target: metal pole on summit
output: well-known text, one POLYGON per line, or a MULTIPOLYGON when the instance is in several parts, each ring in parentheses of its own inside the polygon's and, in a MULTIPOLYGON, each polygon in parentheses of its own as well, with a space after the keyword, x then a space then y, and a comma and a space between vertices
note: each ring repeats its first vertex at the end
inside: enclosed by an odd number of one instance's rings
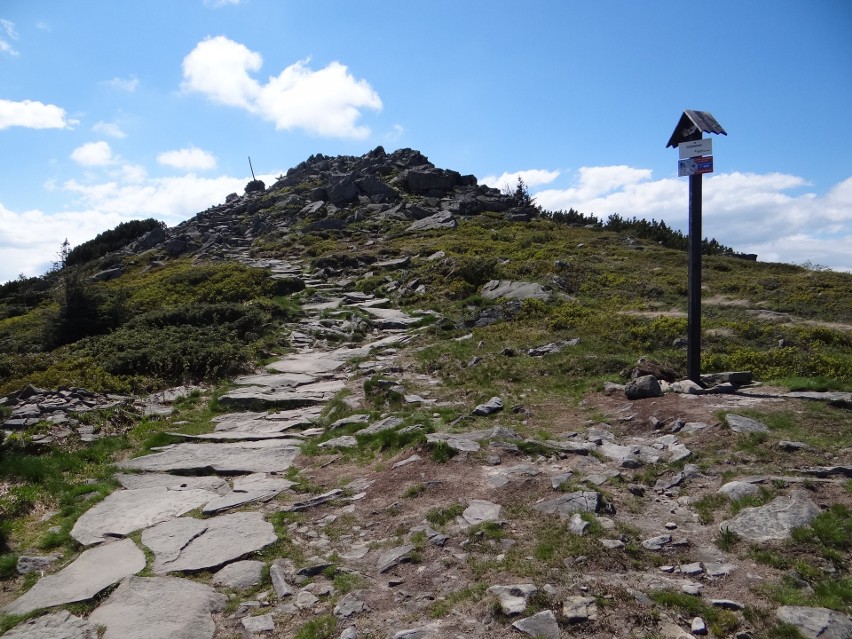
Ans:
POLYGON ((689 219, 688 252, 688 320, 687 353, 687 378, 696 383, 700 383, 701 301, 702 260, 702 174, 694 174, 689 176, 689 219))
POLYGON ((708 111, 684 110, 666 146, 679 149, 678 176, 689 176, 688 287, 687 305, 688 309, 687 362, 687 378, 696 383, 700 384, 701 326, 702 230, 702 174, 713 172, 712 139, 704 139, 701 134, 708 133, 727 135, 727 133, 708 111))
POLYGON ((250 166, 250 170, 252 174, 252 177, 253 181, 256 181, 256 179, 253 169, 251 161, 250 156, 248 156, 248 161, 250 166))

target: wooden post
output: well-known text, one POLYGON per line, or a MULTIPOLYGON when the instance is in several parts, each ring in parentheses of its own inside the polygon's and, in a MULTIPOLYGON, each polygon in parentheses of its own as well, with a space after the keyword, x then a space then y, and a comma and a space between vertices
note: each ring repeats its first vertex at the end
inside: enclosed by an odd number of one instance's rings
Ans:
POLYGON ((701 329, 701 290, 702 268, 702 174, 694 174, 689 176, 689 232, 688 255, 688 313, 687 378, 696 383, 700 383, 701 329))

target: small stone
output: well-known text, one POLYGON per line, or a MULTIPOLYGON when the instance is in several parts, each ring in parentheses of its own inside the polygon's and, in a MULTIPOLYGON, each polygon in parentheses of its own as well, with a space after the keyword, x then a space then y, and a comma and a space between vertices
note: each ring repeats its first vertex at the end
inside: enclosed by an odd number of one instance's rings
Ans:
POLYGON ((276 594, 279 599, 293 594, 293 588, 287 583, 284 570, 282 566, 276 562, 270 568, 270 578, 272 582, 273 588, 276 594))
POLYGON ((313 607, 319 600, 314 594, 306 590, 301 590, 296 596, 294 603, 298 609, 302 610, 313 607))
POLYGON ((700 596, 703 589, 703 585, 694 582, 690 582, 681 586, 681 591, 687 594, 695 596, 700 596))
POLYGON ((513 585, 496 585, 488 588, 487 593, 496 596, 500 603, 501 608, 504 614, 509 615, 520 614, 526 610, 528 598, 537 592, 537 587, 533 584, 515 584, 513 585))
POLYGON ((744 609, 745 605, 739 602, 733 600, 725 599, 713 599, 709 602, 714 606, 728 610, 735 610, 735 611, 744 609))
POLYGON ((462 514, 463 519, 470 525, 474 525, 485 522, 499 521, 502 507, 498 504, 483 500, 470 500, 468 506, 462 514))
POLYGON ((262 561, 246 560, 244 561, 238 561, 227 565, 213 575, 212 581, 215 585, 219 585, 235 589, 247 589, 260 584, 261 578, 261 573, 264 565, 262 561))
POLYGON ((640 484, 630 483, 632 484, 628 484, 628 491, 632 494, 638 497, 641 497, 645 495, 645 487, 640 484))
POLYGON ((701 574, 705 571, 701 562, 695 562, 693 563, 685 564, 680 566, 680 570, 683 575, 693 576, 701 574))
POLYGON ((615 539, 601 539, 600 541, 602 545, 609 549, 617 549, 625 547, 625 543, 623 541, 615 539))
POLYGON ((738 433, 766 433, 770 432, 768 427, 761 422, 744 416, 733 414, 726 414, 725 419, 731 431, 738 433))
POLYGON ((357 639, 357 632, 355 626, 350 626, 343 631, 338 639, 357 639))
POLYGON ((667 522, 664 527, 668 530, 674 530, 678 527, 676 523, 672 522, 667 522))
POLYGON ((272 614, 266 614, 262 615, 245 617, 241 620, 241 624, 247 632, 254 633, 274 631, 275 626, 272 614))
POLYGON ((561 633, 556 618, 552 610, 545 610, 527 618, 515 622, 511 625, 518 630, 528 635, 537 639, 560 639, 561 633))
POLYGON ((597 619, 597 606, 594 598, 579 596, 574 596, 570 597, 566 597, 563 603, 563 614, 569 622, 574 623, 597 619))
POLYGON ((408 544, 402 546, 391 548, 382 552, 377 561, 377 570, 379 574, 386 572, 401 563, 409 560, 409 553, 415 549, 413 545, 408 544))
POLYGON ((338 601, 333 610, 333 614, 337 617, 342 619, 366 611, 366 606, 363 601, 359 600, 353 593, 348 593, 338 601))
POLYGON ((692 634, 702 636, 707 634, 708 630, 705 621, 700 617, 694 617, 691 622, 691 630, 692 634))
POLYGON ((662 549, 667 544, 671 543, 672 539, 671 535, 661 535, 643 541, 642 546, 647 549, 657 551, 662 549))
POLYGON ((777 442, 777 447, 781 450, 787 452, 796 452, 804 450, 808 450, 810 447, 803 442, 795 441, 789 441, 784 440, 777 442))
POLYGON ((501 411, 503 408, 503 402, 501 398, 495 396, 486 402, 475 407, 473 411, 473 415, 482 416, 486 416, 501 411))
POLYGON ((756 496, 760 494, 760 488, 756 484, 740 481, 732 481, 725 484, 718 489, 717 493, 721 494, 734 501, 751 496, 756 496))
POLYGON ((737 568, 733 564, 710 562, 705 562, 704 566, 706 574, 712 577, 717 577, 726 576, 732 573, 737 568))
POLYGON ((586 521, 578 514, 574 513, 569 520, 569 530, 571 533, 579 536, 583 536, 590 524, 586 521))

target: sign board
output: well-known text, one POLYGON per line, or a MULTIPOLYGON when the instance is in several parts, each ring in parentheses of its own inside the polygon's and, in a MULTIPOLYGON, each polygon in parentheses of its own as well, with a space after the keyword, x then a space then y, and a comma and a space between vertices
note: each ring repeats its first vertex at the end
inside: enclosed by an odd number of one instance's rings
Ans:
POLYGON ((712 156, 712 139, 710 138, 691 141, 683 142, 678 145, 679 155, 679 159, 683 160, 689 158, 701 156, 712 156))
POLYGON ((678 165, 678 176, 688 176, 709 173, 713 172, 713 156, 707 156, 705 157, 693 157, 679 160, 678 165))

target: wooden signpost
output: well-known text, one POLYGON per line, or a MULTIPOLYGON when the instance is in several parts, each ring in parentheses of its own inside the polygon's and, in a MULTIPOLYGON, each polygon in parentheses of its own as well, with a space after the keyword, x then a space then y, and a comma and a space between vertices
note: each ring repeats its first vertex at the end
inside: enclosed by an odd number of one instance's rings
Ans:
POLYGON ((685 110, 682 115, 666 147, 677 147, 679 151, 678 176, 689 176, 688 282, 688 293, 687 378, 696 383, 700 383, 701 297, 702 244, 702 174, 713 172, 712 139, 703 139, 703 133, 728 134, 709 112, 703 111, 685 110))

